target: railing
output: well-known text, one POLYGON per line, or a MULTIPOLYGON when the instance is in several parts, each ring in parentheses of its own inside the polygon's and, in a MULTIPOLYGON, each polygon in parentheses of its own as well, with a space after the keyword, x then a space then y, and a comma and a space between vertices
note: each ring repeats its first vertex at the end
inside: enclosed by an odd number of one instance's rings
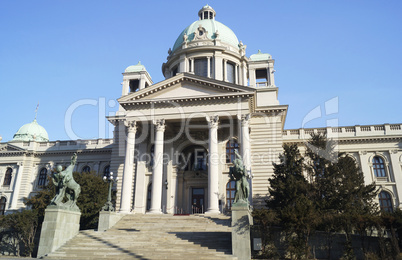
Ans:
POLYGON ((254 85, 258 88, 259 87, 274 87, 276 86, 270 85, 269 86, 269 82, 256 82, 256 85, 254 85))
POLYGON ((204 212, 203 206, 202 204, 201 208, 196 206, 192 206, 192 214, 203 214, 204 212))
POLYGON ((294 139, 309 138, 310 134, 326 133, 328 137, 342 137, 365 136, 380 136, 389 135, 402 134, 402 124, 386 124, 382 125, 367 125, 363 126, 355 125, 357 126, 338 127, 316 128, 287 129, 283 131, 283 139, 294 139))
MULTIPOLYGON (((113 139, 96 139, 94 140, 74 140, 62 141, 42 142, 38 145, 41 147, 51 147, 55 146, 72 147, 76 147, 82 145, 92 146, 97 145, 106 145, 111 144, 113 143, 113 139)), ((28 142, 24 142, 23 144, 24 146, 28 146, 31 144, 28 142)))

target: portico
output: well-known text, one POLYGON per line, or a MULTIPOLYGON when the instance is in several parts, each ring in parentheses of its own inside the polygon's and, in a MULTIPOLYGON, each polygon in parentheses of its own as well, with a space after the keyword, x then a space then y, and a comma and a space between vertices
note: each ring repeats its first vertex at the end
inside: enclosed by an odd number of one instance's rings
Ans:
MULTIPOLYGON (((244 97, 220 104, 210 104, 219 107, 216 111, 227 111, 208 115, 207 113, 193 112, 190 116, 182 118, 170 115, 163 118, 155 112, 159 111, 157 103, 153 105, 156 120, 140 121, 141 117, 127 116, 122 120, 127 137, 125 149, 125 161, 122 176, 122 182, 120 211, 128 213, 132 208, 134 212, 154 214, 167 213, 193 213, 220 214, 225 206, 224 200, 226 184, 229 180, 225 147, 228 140, 235 137, 241 144, 246 143, 241 151, 245 154, 250 154, 249 147, 249 134, 248 127, 241 126, 248 114, 241 115, 248 112, 248 95, 244 97), (230 112, 228 107, 232 101, 240 107, 230 112), (242 111, 242 101, 244 106, 242 111), (240 116, 235 113, 239 112, 240 116)), ((182 113, 186 114, 190 108, 189 103, 180 104, 179 109, 182 113)))
MULTIPOLYGON (((280 106, 277 98, 278 90, 274 84, 273 66, 274 62, 271 55, 260 52, 247 58, 245 54, 246 47, 228 27, 215 20, 215 12, 208 4, 199 11, 199 20, 191 24, 181 33, 168 53, 167 61, 162 65, 162 71, 166 79, 154 84, 144 65, 140 63, 128 67, 123 74, 123 86, 122 97, 118 99, 119 109, 115 116, 109 117, 109 121, 116 125, 115 132, 116 143, 114 168, 123 183, 117 183, 117 208, 122 212, 158 214, 165 213, 195 213, 218 214, 231 207, 231 198, 229 169, 234 158, 234 150, 238 150, 242 154, 245 166, 250 176, 253 166, 259 173, 256 189, 261 194, 266 194, 267 178, 272 167, 272 160, 251 163, 252 154, 263 159, 273 154, 277 158, 276 149, 281 150, 281 131, 288 106, 280 106), (254 143, 250 140, 253 127, 258 135, 254 143)), ((251 190, 254 183, 250 180, 251 190)))

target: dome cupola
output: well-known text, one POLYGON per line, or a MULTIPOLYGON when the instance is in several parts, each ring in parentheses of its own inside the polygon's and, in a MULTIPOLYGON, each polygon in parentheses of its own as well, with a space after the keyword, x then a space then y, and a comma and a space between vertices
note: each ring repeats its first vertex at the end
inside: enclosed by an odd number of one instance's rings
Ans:
POLYGON ((247 84, 246 73, 246 64, 247 58, 245 54, 246 45, 239 41, 234 32, 227 26, 215 20, 216 12, 211 6, 205 5, 199 10, 198 15, 199 19, 193 22, 182 31, 176 40, 173 46, 168 52, 167 62, 163 64, 162 69, 165 78, 169 78, 175 76, 176 74, 185 72, 213 79, 226 81, 237 84, 243 85, 247 84))
POLYGON ((13 137, 12 141, 20 141, 27 142, 31 141, 42 142, 47 142, 49 141, 48 134, 44 127, 43 127, 37 123, 36 118, 33 122, 23 125, 17 132, 13 137))

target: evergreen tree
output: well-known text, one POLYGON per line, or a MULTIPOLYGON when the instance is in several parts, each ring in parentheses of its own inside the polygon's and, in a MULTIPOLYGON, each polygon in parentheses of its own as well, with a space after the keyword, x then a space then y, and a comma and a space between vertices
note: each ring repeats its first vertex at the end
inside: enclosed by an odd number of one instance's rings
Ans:
POLYGON ((73 174, 75 179, 77 183, 81 185, 81 193, 77 200, 77 204, 81 211, 80 228, 81 230, 88 229, 93 229, 97 228, 98 223, 99 213, 107 200, 108 192, 108 184, 103 181, 102 177, 98 175, 94 172, 86 172, 80 173, 74 172, 73 174))
POLYGON ((330 250, 331 236, 332 232, 343 231, 346 237, 345 254, 345 259, 354 258, 354 253, 352 247, 351 235, 353 230, 360 231, 364 246, 364 239, 367 234, 367 230, 374 228, 374 223, 373 219, 377 212, 377 206, 374 202, 376 195, 376 189, 375 184, 365 185, 364 181, 364 177, 356 162, 350 156, 343 154, 339 154, 334 150, 335 145, 331 140, 327 140, 324 135, 316 134, 311 139, 306 146, 306 168, 309 175, 311 183, 314 188, 315 200, 317 207, 323 216, 320 228, 327 232, 328 236, 328 247, 330 250))
POLYGON ((275 211, 282 227, 286 233, 286 238, 288 246, 288 252, 292 259, 304 259, 310 256, 308 242, 311 234, 315 229, 318 218, 312 195, 312 188, 310 184, 303 175, 303 158, 300 154, 297 145, 288 145, 284 144, 284 153, 280 157, 280 164, 273 164, 274 168, 274 173, 273 178, 269 179, 270 185, 269 192, 270 196, 267 202, 268 209, 275 211))
POLYGON ((34 248, 34 242, 36 231, 38 227, 38 219, 36 210, 23 210, 23 211, 10 214, 0 217, 0 229, 1 227, 0 236, 2 241, 2 246, 4 246, 4 242, 12 241, 16 242, 11 245, 9 243, 8 249, 14 251, 14 255, 25 256, 31 256, 33 252, 34 248))

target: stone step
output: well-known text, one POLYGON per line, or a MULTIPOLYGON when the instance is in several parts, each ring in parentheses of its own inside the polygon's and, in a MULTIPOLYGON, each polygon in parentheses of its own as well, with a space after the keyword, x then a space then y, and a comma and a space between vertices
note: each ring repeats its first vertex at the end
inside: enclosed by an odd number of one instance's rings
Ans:
POLYGON ((61 248, 55 252, 48 255, 45 259, 151 259, 238 259, 231 255, 231 238, 230 217, 224 216, 209 217, 201 215, 182 216, 130 214, 125 216, 112 228, 105 232, 99 232, 92 230, 81 231, 76 237, 68 242, 61 248))

